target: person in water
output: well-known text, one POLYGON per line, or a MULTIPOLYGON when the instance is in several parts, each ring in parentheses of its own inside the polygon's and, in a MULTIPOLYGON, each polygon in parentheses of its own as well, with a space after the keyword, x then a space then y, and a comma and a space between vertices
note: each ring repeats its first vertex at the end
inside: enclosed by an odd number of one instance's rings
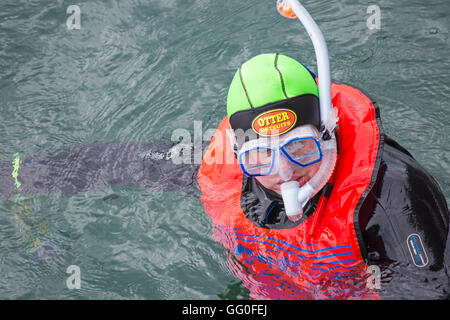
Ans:
MULTIPOLYGON (((346 84, 334 82, 331 89, 332 101, 338 115, 337 130, 327 135, 321 126, 317 80, 313 73, 295 60, 280 54, 263 54, 250 59, 239 68, 230 85, 227 101, 227 113, 210 142, 206 144, 202 164, 177 164, 172 161, 179 151, 172 144, 153 142, 105 143, 97 142, 54 153, 48 153, 24 158, 17 154, 13 161, 0 162, 0 194, 5 198, 60 192, 65 196, 112 187, 131 186, 162 191, 180 190, 194 194, 197 181, 206 213, 211 217, 215 239, 227 248, 230 269, 242 282, 254 299, 342 299, 352 298, 371 299, 396 297, 398 292, 412 289, 419 298, 448 298, 450 266, 448 229, 449 212, 445 198, 433 177, 417 163, 409 152, 384 133, 377 103, 361 90, 346 84), (294 220, 286 212, 282 189, 285 181, 297 183, 300 188, 311 187, 301 213, 294 220), (383 280, 376 275, 377 267, 383 272, 383 280)), ((104 201, 113 201, 118 195, 111 194, 104 201)))
POLYGON ((402 268, 413 288, 421 288, 424 282, 435 281, 434 286, 442 288, 425 297, 442 298, 449 297, 450 246, 448 237, 449 212, 447 202, 434 178, 416 161, 410 153, 387 135, 382 128, 379 109, 375 101, 361 90, 343 83, 333 82, 331 89, 332 102, 338 117, 337 128, 331 135, 321 126, 317 80, 313 73, 294 59, 280 54, 261 54, 242 64, 236 72, 229 88, 227 100, 227 115, 220 124, 206 152, 198 174, 198 179, 205 210, 210 216, 214 225, 216 239, 222 242, 232 255, 235 272, 254 299, 277 299, 348 298, 377 299, 390 295, 382 289, 400 287, 399 282, 385 280, 381 285, 367 284, 374 279, 373 270, 402 268), (306 190, 308 197, 301 205, 302 212, 293 219, 286 212, 283 189, 286 182, 306 190))

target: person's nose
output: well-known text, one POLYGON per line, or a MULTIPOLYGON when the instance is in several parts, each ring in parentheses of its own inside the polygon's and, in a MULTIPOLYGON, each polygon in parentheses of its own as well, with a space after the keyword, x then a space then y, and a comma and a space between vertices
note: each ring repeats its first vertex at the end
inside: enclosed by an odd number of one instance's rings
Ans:
POLYGON ((280 152, 279 161, 279 171, 278 173, 281 179, 285 181, 289 181, 292 177, 294 172, 294 166, 284 154, 280 152))

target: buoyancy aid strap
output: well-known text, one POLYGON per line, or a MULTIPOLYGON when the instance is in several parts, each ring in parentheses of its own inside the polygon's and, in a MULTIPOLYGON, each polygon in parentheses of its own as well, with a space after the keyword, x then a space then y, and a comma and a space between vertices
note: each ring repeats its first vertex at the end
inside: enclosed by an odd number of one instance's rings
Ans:
POLYGON ((325 210, 326 204, 331 193, 333 188, 333 185, 335 173, 334 171, 333 173, 328 181, 323 188, 315 211, 311 218, 312 220, 311 226, 308 232, 310 238, 313 235, 323 216, 325 212, 325 210))
MULTIPOLYGON (((368 262, 367 257, 366 246, 363 239, 359 221, 359 215, 362 205, 370 191, 375 184, 381 161, 383 150, 384 141, 383 136, 383 130, 381 122, 379 109, 374 99, 373 99, 361 89, 344 83, 334 81, 332 85, 336 94, 334 97, 336 102, 342 103, 341 113, 345 111, 345 116, 349 121, 342 124, 352 126, 353 121, 358 121, 358 128, 357 132, 354 127, 350 133, 354 135, 355 139, 353 147, 355 151, 364 154, 364 157, 357 157, 361 160, 353 160, 360 161, 367 159, 363 171, 359 170, 360 174, 364 174, 366 183, 364 189, 358 188, 359 197, 354 199, 357 201, 353 211, 353 225, 356 239, 362 259, 367 264, 368 262), (362 141, 362 137, 367 140, 362 141), (361 150, 362 147, 365 151, 361 150)), ((338 155, 338 161, 340 156, 344 157, 345 154, 338 155)))

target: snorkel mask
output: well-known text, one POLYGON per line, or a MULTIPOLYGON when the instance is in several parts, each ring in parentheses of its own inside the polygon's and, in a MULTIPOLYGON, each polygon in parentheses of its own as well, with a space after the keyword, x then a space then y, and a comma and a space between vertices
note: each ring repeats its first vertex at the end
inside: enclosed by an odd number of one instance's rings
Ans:
POLYGON ((312 125, 305 125, 294 129, 281 137, 277 136, 270 138, 261 138, 245 142, 242 146, 238 154, 238 161, 243 172, 249 177, 264 176, 272 175, 277 173, 284 181, 290 180, 294 171, 296 166, 303 167, 307 167, 321 161, 322 159, 322 147, 319 139, 318 132, 312 125))
POLYGON ((236 73, 230 86, 227 99, 227 113, 234 133, 232 143, 235 147, 235 152, 242 170, 247 176, 254 177, 277 174, 285 181, 280 187, 286 214, 291 221, 298 221, 303 215, 303 208, 309 200, 323 188, 332 175, 336 162, 337 152, 336 141, 334 132, 337 120, 331 102, 331 81, 327 47, 321 32, 307 11, 295 0, 285 0, 283 4, 289 6, 305 27, 312 40, 317 58, 319 84, 318 88, 313 74, 305 67, 293 59, 280 54, 262 54, 251 59, 242 65, 236 73), (321 164, 315 175, 301 187, 298 181, 291 179, 296 166, 305 167, 316 164, 321 164), (255 134, 254 138, 239 139, 238 129, 255 134))

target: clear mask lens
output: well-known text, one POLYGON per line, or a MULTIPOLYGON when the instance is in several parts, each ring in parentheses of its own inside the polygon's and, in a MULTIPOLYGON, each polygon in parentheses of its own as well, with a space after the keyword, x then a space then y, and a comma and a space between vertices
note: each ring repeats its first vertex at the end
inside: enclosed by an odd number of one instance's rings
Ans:
POLYGON ((246 173, 250 175, 268 175, 271 173, 274 161, 275 155, 275 151, 269 148, 263 147, 257 147, 245 152, 240 155, 240 161, 241 165, 246 173))
POLYGON ((295 138, 284 144, 281 149, 285 155, 289 158, 289 160, 301 166, 307 166, 315 163, 321 160, 322 155, 319 142, 313 138, 295 138))

